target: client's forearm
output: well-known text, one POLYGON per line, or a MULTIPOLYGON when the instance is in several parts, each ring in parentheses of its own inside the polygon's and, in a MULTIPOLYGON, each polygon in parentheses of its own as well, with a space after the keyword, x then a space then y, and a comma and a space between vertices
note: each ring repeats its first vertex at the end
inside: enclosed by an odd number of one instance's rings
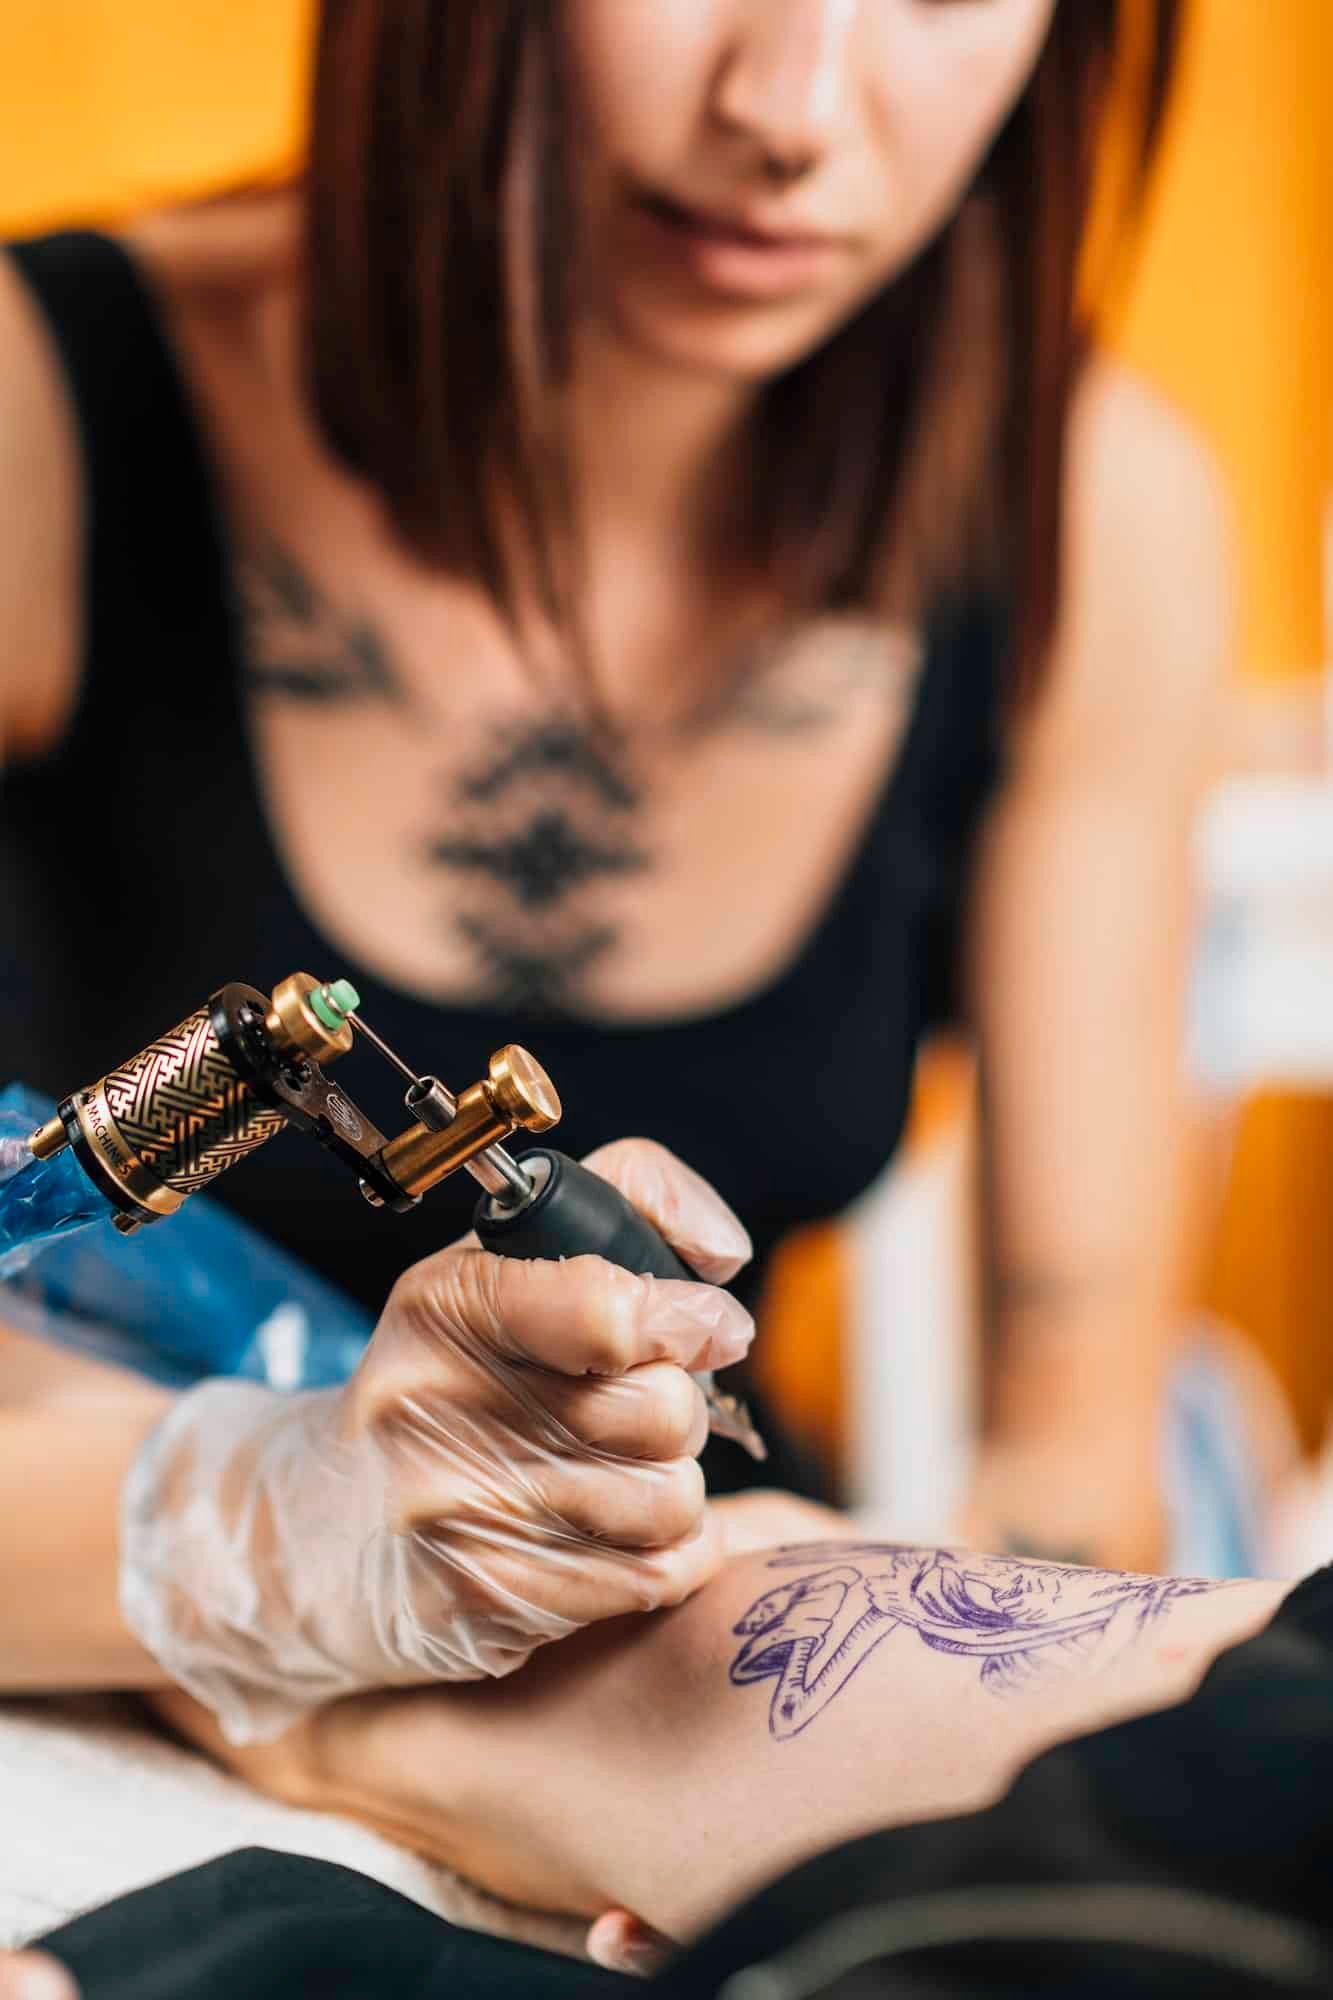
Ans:
POLYGON ((1185 1697, 1215 1654, 1266 1623, 1287 1587, 1140 1577, 944 1550, 849 1542, 799 1545, 740 1560, 677 1612, 596 1631, 548 1650, 508 1683, 418 1697, 410 1721, 391 1706, 350 1741, 361 1761, 343 1800, 355 1811, 373 1790, 385 1829, 435 1851, 516 1900, 590 1912, 618 1903, 679 1938, 800 1857, 869 1828, 972 1809, 996 1797, 1037 1751, 1060 1739, 1185 1697))

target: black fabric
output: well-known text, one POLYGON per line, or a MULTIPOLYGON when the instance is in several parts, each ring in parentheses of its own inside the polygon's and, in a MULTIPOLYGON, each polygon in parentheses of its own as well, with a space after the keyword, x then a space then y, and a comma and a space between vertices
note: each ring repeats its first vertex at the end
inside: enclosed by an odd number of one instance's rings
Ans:
POLYGON ((82 2000, 616 2000, 642 1990, 642 1983, 573 1960, 448 1925, 379 1883, 343 1867, 267 1850, 250 1848, 182 1873, 78 1918, 42 1942, 67 1965, 81 1986, 82 2000))
MULTIPOLYGON (((1299 1587, 1263 1633, 1221 1656, 1187 1704, 1088 1736, 1037 1758, 998 1805, 983 1813, 870 1835, 830 1850, 762 1891, 676 1960, 645 1991, 666 2000, 1025 2000, 1038 1995, 1146 2000, 1263 2000, 1263 1996, 1333 1992, 1333 1572, 1326 1569, 1299 1587), (936 1935, 929 1947, 904 1948, 924 1923, 936 1935)), ((44 1940, 83 1981, 83 2000, 231 2000, 410 2000, 598 2000, 634 1990, 626 1979, 454 1929, 379 1886, 330 1866, 254 1851, 228 1857, 85 1916, 44 1940)))
MULTIPOLYGON (((233 978, 265 987, 295 968, 353 979, 368 1019, 415 1060, 455 1083, 481 1073, 489 1051, 507 1038, 530 1040, 557 1080, 566 1109, 558 1143, 575 1157, 622 1132, 628 1103, 637 1129, 673 1148, 715 1183, 751 1228, 758 1255, 739 1287, 752 1300, 776 1242, 793 1227, 842 1211, 880 1172, 900 1137, 919 1034, 948 1004, 958 914, 974 826, 996 776, 1001 642, 998 620, 981 606, 942 606, 933 621, 908 739, 837 893, 787 970, 747 1000, 718 1014, 645 1026, 565 1019, 533 1021, 423 1002, 388 986, 324 941, 296 901, 274 850, 255 781, 242 700, 238 624, 209 469, 154 301, 125 251, 103 237, 72 233, 13 246, 11 255, 48 321, 77 414, 86 475, 86 680, 73 728, 41 766, 9 773, 0 793, 0 966, 0 1069, 56 1097, 96 1077, 233 978)), ((377 1308, 397 1272, 465 1227, 475 1190, 459 1175, 406 1218, 367 1210, 341 1169, 315 1147, 284 1136, 217 1184, 216 1197, 367 1304, 377 1308)))

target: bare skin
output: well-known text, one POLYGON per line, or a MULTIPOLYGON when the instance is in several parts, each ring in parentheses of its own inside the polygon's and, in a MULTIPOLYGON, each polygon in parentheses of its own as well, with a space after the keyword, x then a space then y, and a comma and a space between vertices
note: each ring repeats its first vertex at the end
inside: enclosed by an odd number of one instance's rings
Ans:
POLYGON ((0 2000, 79 2000, 78 1990, 71 1976, 59 1962, 46 1952, 24 1952, 0 1955, 0 2000))
POLYGON ((361 1819, 521 1903, 591 1916, 619 1908, 668 1938, 687 1939, 760 1884, 809 1854, 869 1829, 972 1810, 995 1800, 1031 1758, 1057 1741, 1185 1699, 1215 1655, 1263 1626, 1290 1586, 1271 1583, 1215 1584, 1124 1575, 945 1550, 846 1541, 840 1537, 740 1555, 682 1609, 602 1627, 548 1652, 504 1684, 363 1699, 334 1707, 277 1745, 242 1754, 220 1745, 205 1714, 166 1698, 171 1719, 268 1790, 361 1819))

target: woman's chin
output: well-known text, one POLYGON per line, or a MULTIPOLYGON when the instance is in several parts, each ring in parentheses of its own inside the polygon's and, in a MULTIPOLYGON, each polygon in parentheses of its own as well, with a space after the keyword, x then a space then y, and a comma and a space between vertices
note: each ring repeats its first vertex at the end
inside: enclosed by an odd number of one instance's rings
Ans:
POLYGON ((827 305, 804 296, 757 306, 718 298, 685 303, 675 296, 657 297, 656 288, 626 284, 614 298, 610 317, 616 336, 629 348, 661 368, 733 385, 740 389, 757 387, 794 367, 827 339, 835 323, 827 305))

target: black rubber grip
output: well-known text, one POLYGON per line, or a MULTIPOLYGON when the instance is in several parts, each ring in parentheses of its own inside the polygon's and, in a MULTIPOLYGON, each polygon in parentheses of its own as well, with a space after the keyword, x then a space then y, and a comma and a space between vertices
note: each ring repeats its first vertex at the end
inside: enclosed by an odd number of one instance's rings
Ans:
POLYGON ((616 1187, 562 1153, 544 1148, 524 1152, 521 1164, 529 1170, 543 1160, 549 1169, 545 1185, 525 1208, 509 1214, 489 1196, 483 1196, 474 1214, 474 1226, 482 1247, 499 1255, 528 1260, 594 1254, 636 1274, 691 1280, 696 1277, 653 1226, 616 1187))

